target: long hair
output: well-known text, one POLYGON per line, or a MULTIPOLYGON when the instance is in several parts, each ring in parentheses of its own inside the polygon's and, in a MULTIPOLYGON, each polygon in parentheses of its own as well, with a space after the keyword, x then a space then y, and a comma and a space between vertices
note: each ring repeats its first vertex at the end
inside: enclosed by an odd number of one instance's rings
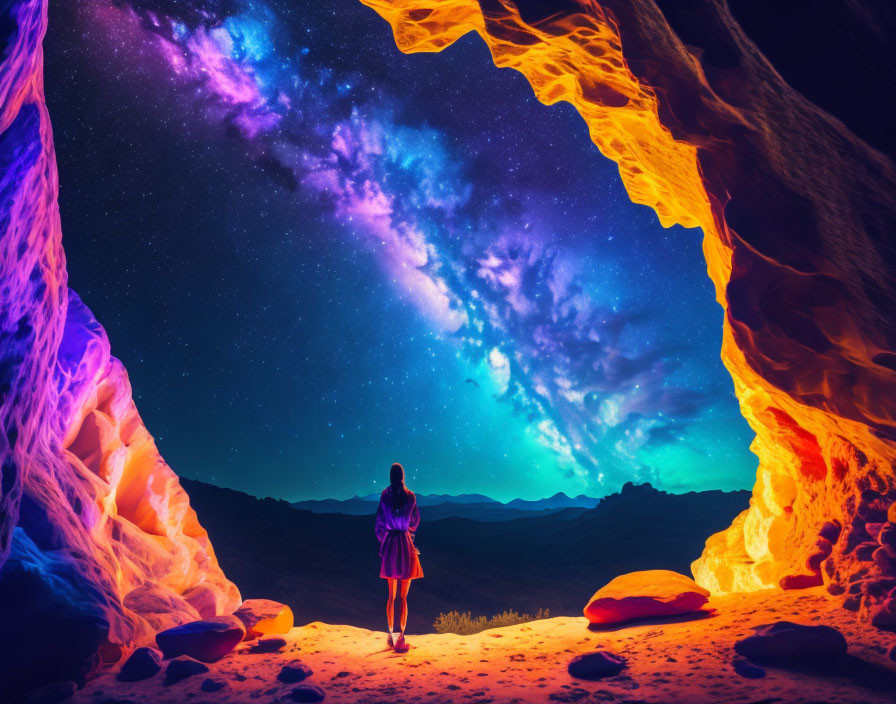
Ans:
POLYGON ((401 510, 407 502, 408 498, 408 491, 404 481, 405 473, 402 465, 398 463, 393 463, 390 469, 390 487, 391 503, 393 511, 397 512, 401 510))

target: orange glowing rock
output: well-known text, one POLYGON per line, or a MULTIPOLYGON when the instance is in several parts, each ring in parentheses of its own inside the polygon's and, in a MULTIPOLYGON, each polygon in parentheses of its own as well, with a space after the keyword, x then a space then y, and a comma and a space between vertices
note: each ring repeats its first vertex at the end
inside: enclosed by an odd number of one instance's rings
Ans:
POLYGON ((671 616, 695 612, 707 603, 710 593, 686 576, 668 570, 651 570, 629 573, 616 577, 594 594, 584 609, 584 614, 591 624, 612 625, 645 618, 671 616))
POLYGON ((891 161, 789 85, 749 36, 727 3, 705 2, 705 8, 682 9, 678 3, 628 2, 515 3, 508 0, 362 0, 391 24, 398 47, 405 52, 438 52, 472 30, 486 42, 497 66, 515 68, 527 77, 538 99, 547 104, 566 100, 581 114, 599 151, 616 162, 631 201, 653 207, 663 225, 700 226, 704 233, 703 251, 724 316, 721 350, 744 416, 757 435, 751 447, 760 460, 750 507, 726 531, 710 537, 692 569, 698 583, 716 593, 826 583, 831 593, 842 593, 857 574, 859 608, 868 609, 892 574, 889 563, 855 547, 869 538, 864 524, 896 521, 896 322, 891 309, 896 296, 890 240, 896 218, 896 169, 891 161), (826 524, 843 528, 825 556, 815 544, 826 524))
POLYGON ((294 626, 294 616, 290 607, 272 600, 260 599, 249 599, 244 601, 240 608, 235 611, 234 615, 242 621, 246 628, 246 640, 267 636, 287 633, 294 626))

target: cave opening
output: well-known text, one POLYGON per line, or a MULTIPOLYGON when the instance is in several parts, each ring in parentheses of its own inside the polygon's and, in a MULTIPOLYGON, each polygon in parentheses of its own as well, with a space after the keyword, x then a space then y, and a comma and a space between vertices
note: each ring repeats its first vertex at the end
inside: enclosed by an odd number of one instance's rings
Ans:
MULTIPOLYGON (((724 3, 699 13, 653 4, 570 5, 555 13, 541 3, 404 0, 368 0, 389 23, 403 52, 439 52, 473 31, 484 39, 496 64, 523 72, 542 102, 569 101, 584 119, 599 150, 617 164, 630 200, 653 208, 663 225, 701 226, 709 273, 724 311, 722 353, 760 461, 750 505, 727 529, 712 535, 692 569, 701 587, 732 609, 721 618, 738 620, 737 599, 760 605, 760 615, 808 598, 834 623, 855 622, 855 633, 881 655, 887 650, 862 624, 889 631, 896 622, 896 508, 892 349, 893 250, 884 236, 893 220, 893 168, 887 157, 854 134, 855 114, 836 120, 837 101, 820 108, 773 70, 724 3)), ((44 2, 14 3, 2 117, 9 252, 2 263, 4 350, 2 400, 2 587, 8 597, 44 590, 35 617, 15 611, 16 598, 4 598, 5 618, 29 619, 22 648, 0 670, 30 684, 44 665, 27 655, 46 642, 54 624, 77 630, 77 652, 59 654, 72 691, 100 662, 115 663, 131 647, 184 620, 221 615, 241 635, 249 635, 234 614, 242 597, 223 571, 191 503, 206 517, 202 484, 177 481, 137 413, 125 368, 112 356, 104 330, 68 284, 59 223, 55 158, 43 92, 40 40, 46 22, 44 2)), ((410 121, 399 106, 370 114, 347 101, 320 102, 324 86, 343 98, 363 84, 363 77, 318 69, 290 83, 296 94, 270 88, 297 64, 274 60, 268 73, 259 67, 273 52, 264 17, 210 17, 205 10, 174 22, 141 3, 68 7, 76 15, 90 12, 89 39, 106 32, 127 45, 121 74, 132 79, 140 112, 108 108, 113 118, 159 134, 180 128, 181 164, 188 173, 211 118, 227 142, 228 161, 218 161, 220 208, 243 195, 228 166, 249 164, 276 206, 285 195, 307 187, 349 233, 367 229, 373 236, 344 247, 346 255, 375 254, 399 307, 442 325, 432 341, 453 335, 477 349, 484 376, 462 379, 465 392, 490 382, 497 398, 530 422, 538 418, 512 385, 533 366, 488 335, 509 319, 515 333, 549 301, 557 303, 529 333, 538 351, 600 349, 597 321, 624 328, 607 310, 586 306, 590 288, 570 274, 555 243, 542 245, 529 210, 477 192, 449 156, 453 145, 417 115, 410 121), (173 109, 145 99, 162 69, 168 71, 181 104, 173 109), (263 138, 292 119, 311 120, 310 140, 263 138), (476 252, 458 232, 479 232, 499 221, 502 235, 476 252), (491 219, 470 220, 467 205, 488 205, 491 219), (459 288, 473 270, 479 287, 459 288), (573 324, 590 322, 583 336, 573 324)), ((176 230, 191 198, 183 179, 170 202, 156 200, 146 165, 178 156, 163 140, 130 172, 111 151, 128 143, 122 140, 81 160, 112 172, 151 220, 176 230)), ((228 304, 225 256, 252 262, 259 257, 249 245, 226 251, 210 244, 180 275, 186 281, 199 277, 228 304)), ((610 423, 618 409, 597 404, 559 372, 551 389, 535 371, 527 390, 545 398, 555 394, 610 423)), ((563 443, 563 428, 587 427, 552 409, 554 426, 537 424, 547 449, 578 459, 584 443, 563 443)), ((99 254, 125 294, 141 280, 132 251, 99 254)), ((217 489, 230 514, 212 530, 221 534, 244 521, 247 495, 217 489)), ((519 174, 502 184, 502 164, 483 145, 485 186, 519 184, 519 174)), ((570 535, 556 561, 580 569, 580 535, 570 535)), ((279 573, 281 565, 257 551, 253 566, 263 580, 279 573)), ((362 300, 372 285, 353 279, 339 302, 362 300)), ((57 81, 77 83, 77 66, 63 52, 57 81)), ((229 351, 240 358, 257 332, 227 340, 229 351)), ((114 212, 81 192, 95 223, 114 212)), ((177 306, 151 311, 162 336, 177 306)), ((291 519, 299 513, 282 501, 257 502, 291 519)), ((688 510, 662 520, 672 541, 688 510)), ((270 523, 250 528, 264 539, 263 527, 288 544, 287 533, 270 523)), ((244 417, 271 410, 234 398, 244 417)), ((261 286, 294 268, 284 257, 261 286)), ((245 244, 255 233, 249 220, 238 224, 245 244)), ((578 268, 591 264, 581 250, 572 250, 578 268)), ((799 61, 786 67, 791 78, 808 64, 799 61)), ((811 95, 819 84, 791 79, 811 95)), ((141 229, 139 217, 120 229, 141 229)), ((547 151, 564 152, 553 137, 547 151)), ((358 593, 350 579, 335 583, 358 593)), ((146 241, 147 254, 164 239, 146 241)))

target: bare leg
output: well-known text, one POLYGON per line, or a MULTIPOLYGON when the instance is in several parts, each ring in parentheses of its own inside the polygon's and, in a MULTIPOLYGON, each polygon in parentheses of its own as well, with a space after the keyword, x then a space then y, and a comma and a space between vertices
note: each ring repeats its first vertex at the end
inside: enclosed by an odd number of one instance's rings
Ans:
POLYGON ((394 579, 387 579, 389 592, 386 607, 386 612, 389 636, 389 640, 392 641, 392 636, 394 620, 394 602, 397 590, 398 580, 394 579))
POLYGON ((406 628, 408 612, 407 599, 408 593, 412 580, 408 579, 401 580, 400 599, 400 626, 401 634, 404 634, 406 628))

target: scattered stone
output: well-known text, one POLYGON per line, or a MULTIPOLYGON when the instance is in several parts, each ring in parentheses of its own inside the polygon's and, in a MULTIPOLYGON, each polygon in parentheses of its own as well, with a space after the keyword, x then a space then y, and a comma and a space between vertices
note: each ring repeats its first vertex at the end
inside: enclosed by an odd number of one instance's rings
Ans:
POLYGON ((281 649, 287 644, 284 638, 266 638, 258 640, 256 644, 249 648, 247 652, 254 654, 261 654, 278 652, 281 649))
POLYGON ((306 665, 299 660, 294 660, 282 667, 277 679, 281 682, 289 684, 301 682, 313 674, 312 670, 306 665))
POLYGON ((245 639, 249 640, 260 637, 287 633, 294 626, 294 616, 290 606, 271 600, 263 599, 250 599, 243 602, 240 607, 233 614, 242 621, 247 629, 245 639))
POLYGON ((203 681, 200 687, 201 691, 209 693, 217 692, 224 688, 227 684, 223 681, 209 678, 203 681))
POLYGON ((148 647, 140 647, 133 652, 123 665, 117 676, 118 680, 124 682, 133 682, 146 679, 158 673, 162 667, 161 663, 162 659, 161 654, 155 649, 148 647))
POLYGON ((186 657, 180 657, 170 661, 166 669, 164 683, 165 686, 169 686, 175 683, 192 676, 209 672, 209 668, 205 665, 193 659, 186 657))
POLYGON ((755 627, 755 634, 738 641, 735 645, 736 652, 758 664, 785 664, 789 661, 794 661, 845 656, 847 649, 847 644, 843 635, 835 628, 828 626, 808 626, 785 621, 755 627))
MULTIPOLYGON (((350 673, 346 671, 339 671, 335 676, 335 678, 344 678, 350 676, 350 673)), ((479 674, 484 675, 484 672, 479 674)))
POLYGON ((758 679, 766 676, 765 670, 742 657, 735 657, 732 662, 733 667, 737 674, 749 679, 758 679))
POLYGON ((292 689, 287 695, 287 700, 297 702, 303 702, 307 703, 320 702, 325 699, 325 693, 321 688, 314 685, 302 684, 292 689))
POLYGON ((609 651, 598 651, 577 656, 569 663, 567 670, 573 678, 582 680, 593 681, 617 675, 627 664, 625 658, 609 651))
POLYGON ((663 617, 691 613, 699 610, 707 601, 710 593, 688 577, 675 572, 664 570, 650 570, 625 574, 617 577, 596 592, 584 609, 584 614, 592 624, 611 625, 649 617, 663 617))
POLYGON ((156 641, 165 659, 186 655, 205 662, 212 662, 231 652, 245 636, 245 627, 240 619, 231 615, 195 621, 160 632, 156 636, 156 641))
POLYGON ((73 696, 77 689, 77 684, 72 681, 63 681, 48 684, 30 692, 24 699, 18 700, 23 704, 56 704, 68 699, 73 696))

